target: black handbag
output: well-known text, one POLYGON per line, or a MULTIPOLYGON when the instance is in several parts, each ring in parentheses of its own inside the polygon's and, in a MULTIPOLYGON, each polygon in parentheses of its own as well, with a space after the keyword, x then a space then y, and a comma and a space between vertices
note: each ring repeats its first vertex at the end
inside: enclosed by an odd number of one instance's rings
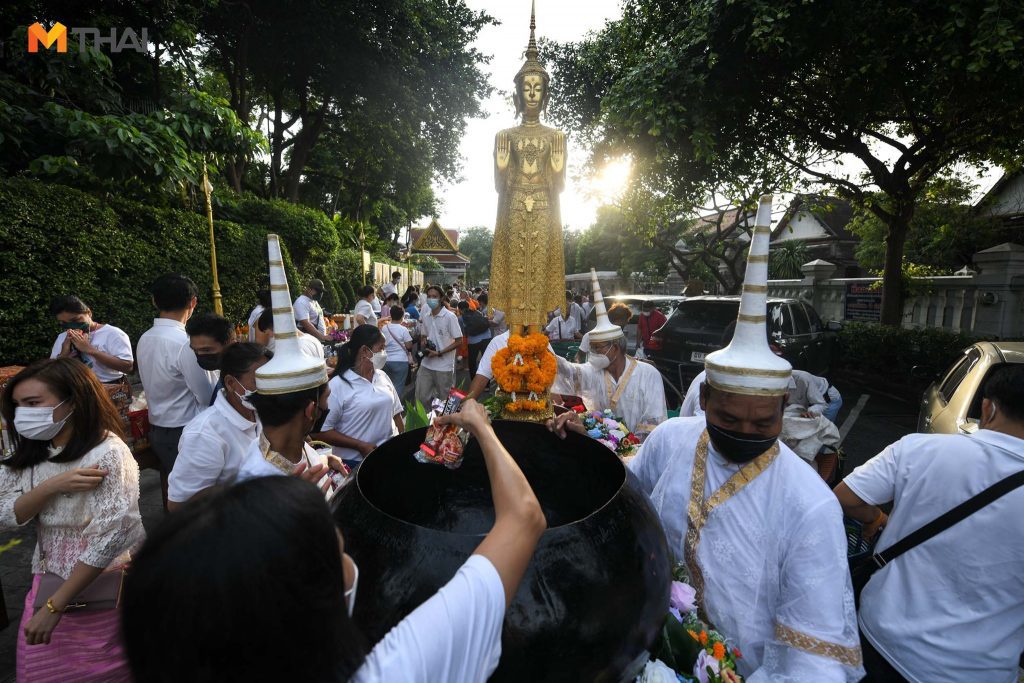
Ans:
POLYGON ((882 552, 869 555, 850 570, 856 604, 859 610, 861 592, 875 572, 904 553, 954 525, 977 511, 1024 484, 1024 471, 1020 471, 1003 479, 908 535, 882 552))

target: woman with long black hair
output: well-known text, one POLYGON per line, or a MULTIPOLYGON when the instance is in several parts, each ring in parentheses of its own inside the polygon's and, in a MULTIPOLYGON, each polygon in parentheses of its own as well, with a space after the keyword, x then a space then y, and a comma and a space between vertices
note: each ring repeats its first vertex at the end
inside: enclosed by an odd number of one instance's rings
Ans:
MULTIPOLYGON (((479 440, 490 481, 495 514, 494 526, 450 581, 394 627, 371 651, 350 617, 358 588, 359 570, 344 551, 345 539, 336 527, 322 495, 312 485, 291 477, 267 477, 251 480, 187 504, 179 513, 167 517, 139 552, 125 586, 123 626, 128 655, 136 680, 151 683, 250 681, 278 681, 378 683, 482 683, 492 674, 500 659, 502 623, 547 522, 525 476, 494 434, 482 405, 470 400, 463 404, 462 412, 438 419, 461 426, 479 440)), ((372 601, 375 596, 365 588, 358 599, 372 601)))
POLYGON ((403 408, 399 393, 383 369, 387 359, 384 335, 374 324, 359 325, 353 332, 350 339, 339 351, 337 367, 330 381, 329 412, 321 432, 311 435, 313 439, 324 441, 333 447, 333 454, 341 458, 350 469, 354 469, 376 447, 404 429, 403 408))
POLYGON ((91 370, 76 359, 60 358, 35 362, 10 379, 0 399, 0 412, 10 428, 15 453, 0 466, 0 526, 10 528, 36 522, 38 535, 32 563, 33 582, 25 601, 17 645, 17 681, 130 681, 118 630, 117 604, 123 567, 132 549, 145 537, 139 509, 139 467, 121 437, 122 422, 106 390, 91 370))

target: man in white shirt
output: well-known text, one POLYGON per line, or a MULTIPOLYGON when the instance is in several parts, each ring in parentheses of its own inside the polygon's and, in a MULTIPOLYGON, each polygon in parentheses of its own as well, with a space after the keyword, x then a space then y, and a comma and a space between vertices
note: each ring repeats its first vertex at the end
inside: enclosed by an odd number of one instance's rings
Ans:
POLYGON ((69 295, 56 298, 49 309, 64 329, 57 337, 51 351, 51 358, 66 357, 77 357, 89 367, 102 383, 118 383, 133 369, 134 361, 130 339, 126 333, 113 325, 97 323, 93 319, 91 310, 78 296, 69 295))
POLYGON ((564 312, 559 311, 559 314, 549 322, 545 331, 551 340, 557 342, 571 342, 581 339, 577 319, 571 315, 567 317, 564 312))
POLYGON ((383 285, 382 289, 385 299, 386 299, 388 295, 394 294, 395 296, 399 296, 398 288, 401 280, 401 273, 398 271, 394 271, 391 275, 391 281, 383 285))
POLYGON ((330 341, 326 334, 326 324, 323 310, 319 303, 324 290, 323 282, 318 279, 311 279, 302 295, 296 299, 293 305, 294 313, 299 330, 314 337, 322 342, 330 341))
POLYGON ((638 455, 628 464, 657 511, 673 555, 685 561, 700 615, 728 636, 742 652, 737 671, 749 682, 855 683, 863 674, 847 555, 847 542, 839 505, 817 473, 778 439, 783 423, 783 408, 790 377, 790 364, 770 351, 766 335, 767 266, 771 216, 770 196, 760 201, 750 249, 736 332, 729 346, 706 356, 707 379, 700 399, 707 416, 665 421, 646 439, 638 455))
MULTIPOLYGON (((940 681, 1017 681, 1019 655, 1024 649, 1024 523, 1024 488, 1017 488, 877 569, 862 591, 859 620, 868 682, 908 680, 917 683, 940 681)), ((915 434, 904 437, 852 472, 834 489, 845 514, 866 523, 865 535, 884 527, 874 552, 879 553, 1004 478, 1024 470, 1024 365, 1008 364, 992 370, 983 389, 980 429, 971 435, 915 434), (877 506, 891 502, 893 507, 888 519, 877 506)))
POLYGON ((179 441, 178 456, 168 481, 168 512, 174 512, 176 508, 204 490, 217 485, 230 485, 235 482, 242 460, 259 434, 254 410, 248 398, 255 389, 255 371, 274 355, 263 347, 255 343, 243 342, 231 345, 223 354, 221 366, 225 389, 218 392, 214 403, 186 426, 179 441))
POLYGON ((151 328, 139 339, 137 350, 138 369, 148 402, 149 420, 151 427, 150 442, 160 462, 162 471, 165 476, 172 472, 183 427, 208 406, 216 380, 214 373, 202 370, 190 345, 184 324, 191 316, 197 304, 197 288, 189 278, 174 273, 157 278, 151 289, 153 301, 159 312, 151 328))
POLYGON ((432 286, 427 289, 427 306, 430 312, 421 319, 422 332, 421 347, 424 353, 418 372, 415 392, 417 400, 429 409, 433 398, 444 398, 455 384, 455 352, 461 343, 463 335, 457 317, 442 304, 443 293, 439 287, 432 286))

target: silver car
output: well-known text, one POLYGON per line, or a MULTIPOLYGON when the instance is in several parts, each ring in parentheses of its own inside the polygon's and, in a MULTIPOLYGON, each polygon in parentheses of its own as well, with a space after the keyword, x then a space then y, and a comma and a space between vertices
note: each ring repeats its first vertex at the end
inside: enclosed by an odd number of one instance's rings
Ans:
POLYGON ((1024 342, 978 342, 964 350, 963 354, 939 380, 931 384, 925 392, 922 401, 917 430, 924 433, 971 434, 978 430, 981 414, 982 388, 986 379, 993 370, 1007 363, 1024 363, 1024 342))

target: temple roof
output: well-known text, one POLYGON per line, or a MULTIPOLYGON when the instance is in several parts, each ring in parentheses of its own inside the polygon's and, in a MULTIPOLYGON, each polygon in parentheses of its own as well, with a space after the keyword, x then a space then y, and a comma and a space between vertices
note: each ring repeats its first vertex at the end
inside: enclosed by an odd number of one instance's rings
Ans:
POLYGON ((442 229, 435 217, 427 228, 413 228, 410 235, 412 243, 411 251, 416 252, 447 252, 458 253, 459 230, 442 229))

